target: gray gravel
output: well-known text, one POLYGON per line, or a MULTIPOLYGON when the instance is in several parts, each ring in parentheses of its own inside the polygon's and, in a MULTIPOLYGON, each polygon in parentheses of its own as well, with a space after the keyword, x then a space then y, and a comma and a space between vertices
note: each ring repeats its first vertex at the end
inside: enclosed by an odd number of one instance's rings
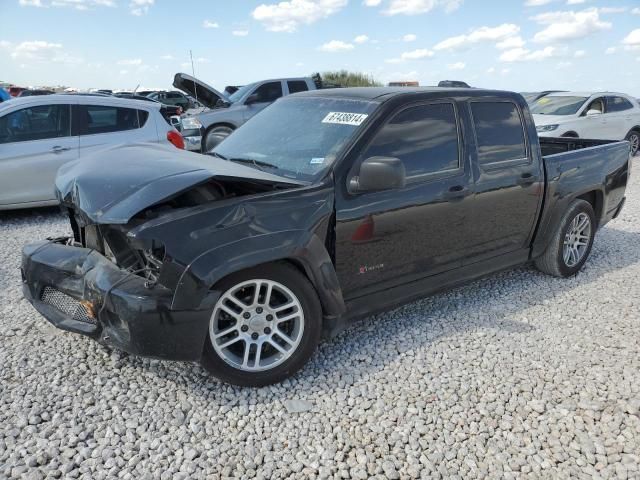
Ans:
POLYGON ((20 247, 27 241, 67 232, 67 223, 53 211, 0 214, 0 478, 78 478, 169 479, 192 478, 466 478, 640 478, 640 162, 637 158, 624 214, 598 233, 592 256, 580 276, 562 281, 523 267, 358 323, 330 343, 324 343, 307 367, 293 379, 276 386, 256 390, 231 387, 213 380, 197 365, 146 360, 108 351, 88 339, 53 329, 22 299, 18 267, 20 247))

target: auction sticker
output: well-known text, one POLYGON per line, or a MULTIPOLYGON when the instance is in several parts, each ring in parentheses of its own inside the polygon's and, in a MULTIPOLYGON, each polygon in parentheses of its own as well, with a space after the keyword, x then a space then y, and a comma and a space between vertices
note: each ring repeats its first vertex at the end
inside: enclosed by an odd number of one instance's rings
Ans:
POLYGON ((329 112, 326 116, 322 121, 322 123, 340 124, 347 125, 357 126, 361 125, 368 116, 367 114, 352 113, 344 112, 329 112))

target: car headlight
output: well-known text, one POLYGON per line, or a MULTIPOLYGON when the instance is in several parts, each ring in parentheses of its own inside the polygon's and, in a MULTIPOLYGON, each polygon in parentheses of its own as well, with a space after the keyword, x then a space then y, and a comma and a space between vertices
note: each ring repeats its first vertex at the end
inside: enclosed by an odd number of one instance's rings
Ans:
POLYGON ((182 129, 184 130, 199 129, 202 127, 202 124, 197 117, 193 116, 189 116, 187 117, 183 117, 181 121, 182 123, 182 129))
POLYGON ((545 125, 537 126, 536 129, 539 132, 547 132, 556 130, 559 126, 558 124, 552 124, 550 125, 545 125))

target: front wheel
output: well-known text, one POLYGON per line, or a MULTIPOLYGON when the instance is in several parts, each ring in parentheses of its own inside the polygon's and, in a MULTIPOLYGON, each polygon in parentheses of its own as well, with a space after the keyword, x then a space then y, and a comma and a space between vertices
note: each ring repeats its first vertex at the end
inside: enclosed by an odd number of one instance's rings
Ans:
POLYGON ((589 202, 582 200, 574 200, 560 221, 552 240, 542 256, 535 261, 536 267, 545 273, 559 277, 568 277, 574 275, 582 268, 590 253, 594 240, 596 228, 595 214, 593 208, 589 202))
POLYGON ((233 128, 226 126, 221 125, 211 128, 207 133, 204 140, 204 153, 210 152, 233 132, 233 128))
POLYGON ((202 359, 203 366, 215 376, 226 382, 238 385, 258 387, 276 383, 292 375, 306 363, 313 353, 320 338, 322 315, 320 303, 313 287, 306 277, 291 265, 278 263, 257 267, 233 274, 222 281, 214 288, 222 293, 213 310, 202 359))

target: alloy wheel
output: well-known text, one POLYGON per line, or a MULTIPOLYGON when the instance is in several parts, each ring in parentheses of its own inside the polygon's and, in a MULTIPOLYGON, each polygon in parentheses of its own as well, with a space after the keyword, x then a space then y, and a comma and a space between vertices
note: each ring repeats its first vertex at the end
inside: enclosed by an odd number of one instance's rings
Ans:
POLYGON ((563 250, 563 260, 567 267, 572 268, 579 264, 585 255, 589 247, 592 227, 590 217, 585 213, 579 213, 572 221, 565 235, 563 250))

